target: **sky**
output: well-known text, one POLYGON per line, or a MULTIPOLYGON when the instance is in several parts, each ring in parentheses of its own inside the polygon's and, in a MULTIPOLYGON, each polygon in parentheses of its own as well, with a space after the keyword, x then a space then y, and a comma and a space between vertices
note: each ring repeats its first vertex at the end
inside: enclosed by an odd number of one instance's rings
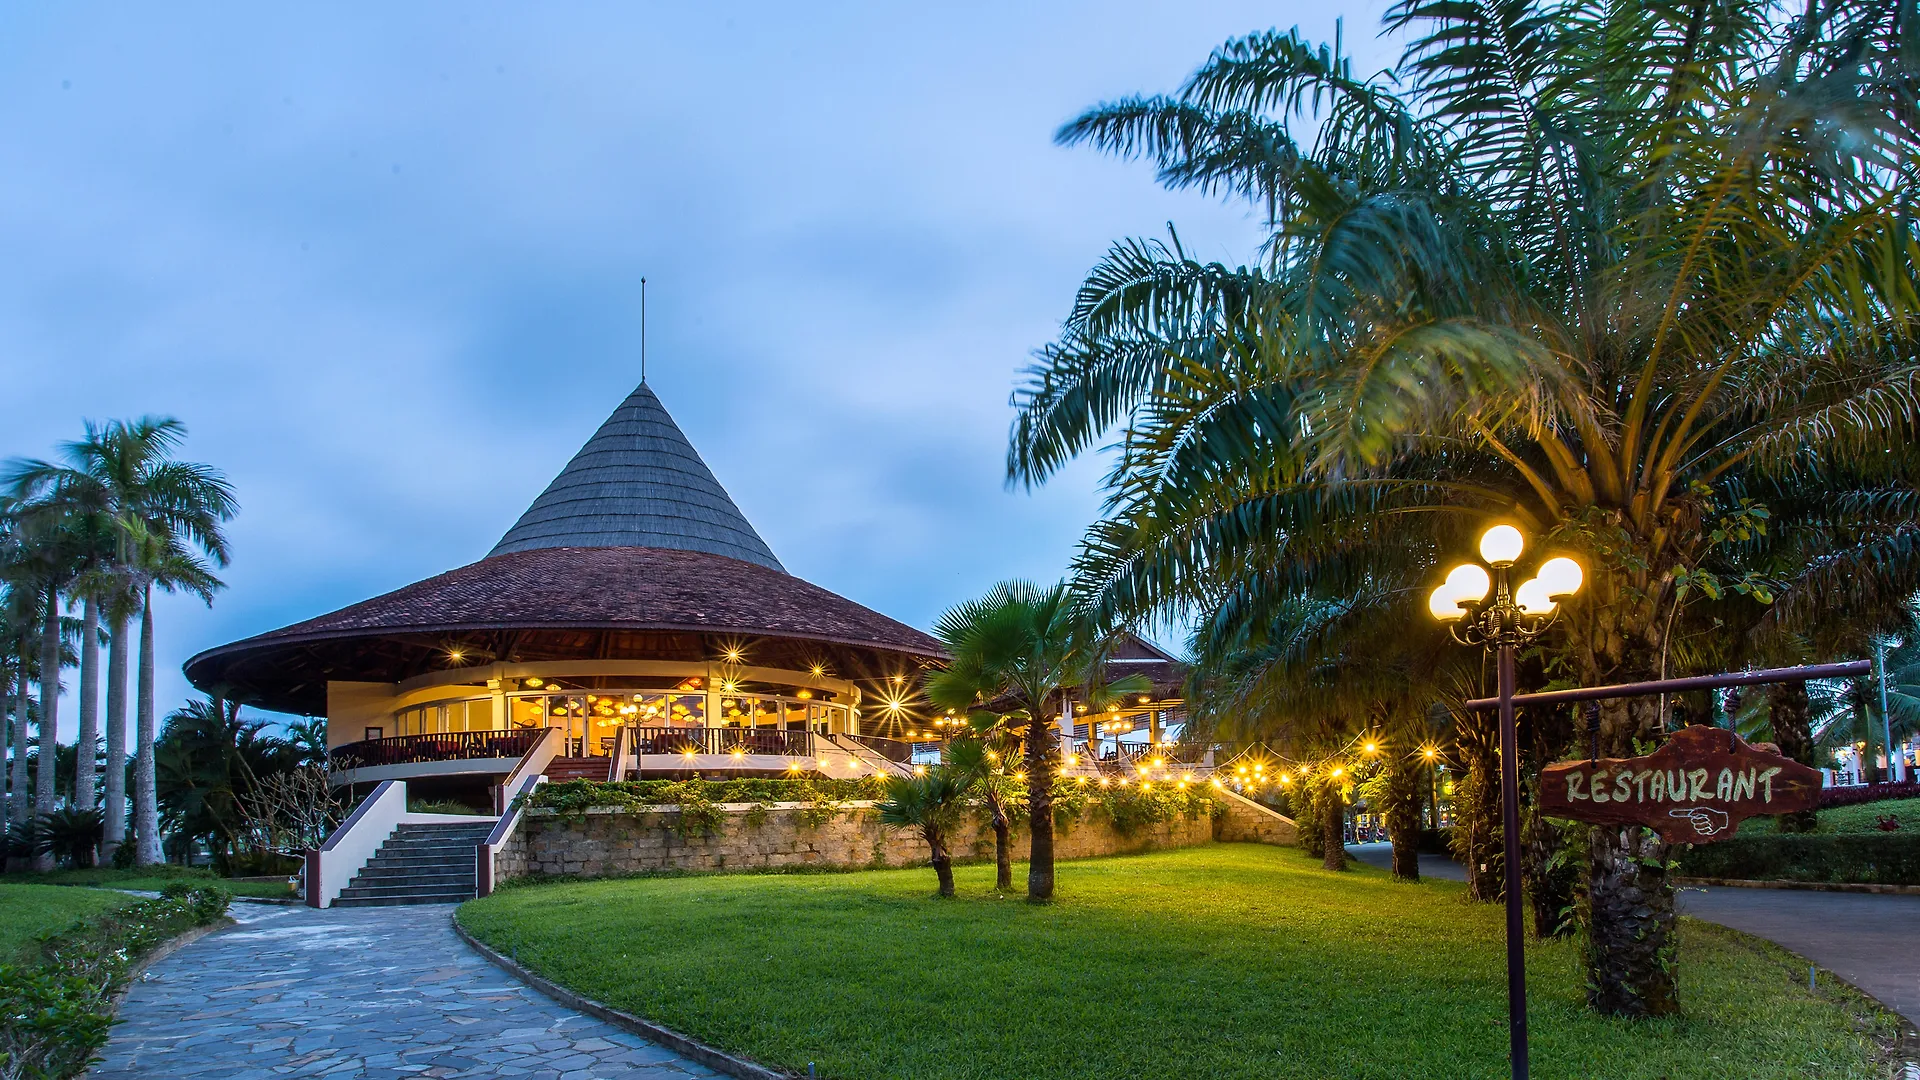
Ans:
POLYGON ((190 429, 184 456, 225 470, 242 503, 216 603, 169 597, 156 606, 161 708, 191 694, 179 665, 198 651, 319 614, 481 558, 639 379, 639 280, 647 277, 648 382, 790 572, 917 627, 1002 578, 1057 579, 1099 508, 1098 461, 1082 461, 1033 493, 1004 485, 1009 396, 1032 352, 1053 337, 1083 275, 1113 240, 1177 228, 1191 251, 1237 264, 1251 258, 1261 233, 1246 207, 1157 187, 1150 167, 1052 143, 1058 125, 1100 100, 1171 89, 1225 39, 1276 26, 1330 39, 1342 14, 1357 69, 1384 68, 1393 51, 1374 36, 1382 4, 1106 1, 1035 4, 651 4, 9 5, 0 22, 0 455, 46 456, 89 420, 174 415, 190 429))

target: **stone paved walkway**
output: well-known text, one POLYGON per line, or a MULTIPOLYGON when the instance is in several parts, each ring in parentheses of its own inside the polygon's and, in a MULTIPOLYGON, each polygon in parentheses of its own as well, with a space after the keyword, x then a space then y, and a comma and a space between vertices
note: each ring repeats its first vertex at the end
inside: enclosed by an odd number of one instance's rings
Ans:
POLYGON ((196 941, 151 967, 124 1004, 103 1061, 87 1075, 116 1080, 202 1077, 247 1080, 324 1076, 332 1080, 384 1080, 414 1077, 549 1080, 685 1080, 719 1075, 633 1034, 560 1006, 480 958, 452 934, 449 905, 326 910, 234 904, 234 915, 242 924, 196 941))

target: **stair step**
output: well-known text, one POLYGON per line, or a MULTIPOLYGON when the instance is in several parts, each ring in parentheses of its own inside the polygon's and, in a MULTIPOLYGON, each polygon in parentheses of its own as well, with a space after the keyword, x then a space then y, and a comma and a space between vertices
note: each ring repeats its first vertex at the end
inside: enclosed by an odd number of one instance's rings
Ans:
POLYGON ((473 889, 458 893, 451 893, 443 895, 412 896, 350 897, 344 895, 334 901, 332 907, 357 907, 396 906, 418 904, 460 903, 475 897, 473 889))
POLYGON ((361 884, 411 884, 444 881, 471 880, 474 874, 474 866, 470 863, 464 866, 455 864, 439 867, 390 867, 368 866, 352 879, 349 886, 361 884))
POLYGON ((470 878, 464 882, 428 882, 416 884, 362 884, 357 881, 344 889, 341 896, 407 896, 459 892, 463 891, 470 897, 475 891, 474 884, 470 878))

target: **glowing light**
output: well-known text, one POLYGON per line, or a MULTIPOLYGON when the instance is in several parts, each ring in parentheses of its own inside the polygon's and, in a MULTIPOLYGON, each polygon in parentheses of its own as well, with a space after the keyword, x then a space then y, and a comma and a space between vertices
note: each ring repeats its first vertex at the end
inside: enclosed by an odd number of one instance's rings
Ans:
POLYGON ((801 689, 795 694, 796 698, 803 700, 809 700, 812 696, 812 691, 805 689, 801 689))
POLYGON ((1437 757, 1437 751, 1431 747, 1427 747, 1422 750, 1424 758, 1430 761, 1437 757))
POLYGON ((1463 563, 1449 572, 1445 583, 1458 603, 1476 603, 1485 599, 1491 587, 1491 578, 1486 569, 1474 563, 1463 563))
POLYGON ((824 676, 824 666, 819 664, 813 664, 810 669, 811 674, 817 677, 824 676))
POLYGON ((1541 565, 1535 578, 1542 583, 1549 598, 1556 600, 1574 595, 1583 585, 1584 574, 1580 564, 1571 558, 1560 556, 1548 560, 1541 565))
POLYGON ((1330 772, 1330 776, 1336 778, 1340 777, 1344 772, 1343 768, 1336 766, 1330 772))
POLYGON ((1165 767, 1162 759, 1156 758, 1151 761, 1152 768, 1159 769, 1165 767))
POLYGON ((927 775, 927 768, 923 765, 917 765, 914 769, 915 776, 923 776, 927 775))
POLYGON ((1369 742, 1364 745, 1364 751, 1369 754, 1374 754, 1378 752, 1378 748, 1377 743, 1369 742))
POLYGON ((1067 759, 1067 764, 1070 766, 1077 766, 1079 762, 1079 759, 1077 755, 1069 755, 1067 759))
POLYGON ((1548 595, 1548 588, 1538 577, 1522 583, 1514 594, 1514 601, 1523 613, 1530 615, 1545 615, 1551 613, 1558 603, 1548 595))
POLYGON ((689 759, 695 758, 696 752, 693 748, 689 747, 682 751, 683 756, 689 759))
POLYGON ((544 685, 544 681, 536 677, 530 677, 525 680, 525 685, 532 688, 539 688, 544 685))
POLYGON ((1139 704, 1144 705, 1148 704, 1151 701, 1150 696, 1146 695, 1140 695, 1137 700, 1139 704))
POLYGON ((464 655, 462 651, 457 649, 449 652, 449 659, 453 662, 458 663, 462 661, 464 655))
POLYGON ((1520 531, 1511 524, 1498 524, 1489 529, 1480 540, 1479 549, 1483 559, 1495 566, 1510 565, 1518 559, 1524 549, 1525 541, 1520 531))

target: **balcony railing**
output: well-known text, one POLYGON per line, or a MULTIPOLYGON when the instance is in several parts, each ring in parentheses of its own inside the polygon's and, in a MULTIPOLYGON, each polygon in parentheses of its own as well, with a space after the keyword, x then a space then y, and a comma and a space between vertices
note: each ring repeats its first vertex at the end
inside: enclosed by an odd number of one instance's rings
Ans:
POLYGON ((335 771, 381 766, 454 760, 492 759, 516 759, 522 757, 542 734, 541 730, 515 730, 511 731, 478 731, 396 736, 355 742, 332 749, 329 753, 329 768, 335 771))
POLYGON ((812 757, 815 753, 815 737, 813 731, 760 728, 690 728, 634 727, 628 729, 631 752, 642 755, 683 755, 687 754, 728 755, 735 753, 796 757, 812 757))

